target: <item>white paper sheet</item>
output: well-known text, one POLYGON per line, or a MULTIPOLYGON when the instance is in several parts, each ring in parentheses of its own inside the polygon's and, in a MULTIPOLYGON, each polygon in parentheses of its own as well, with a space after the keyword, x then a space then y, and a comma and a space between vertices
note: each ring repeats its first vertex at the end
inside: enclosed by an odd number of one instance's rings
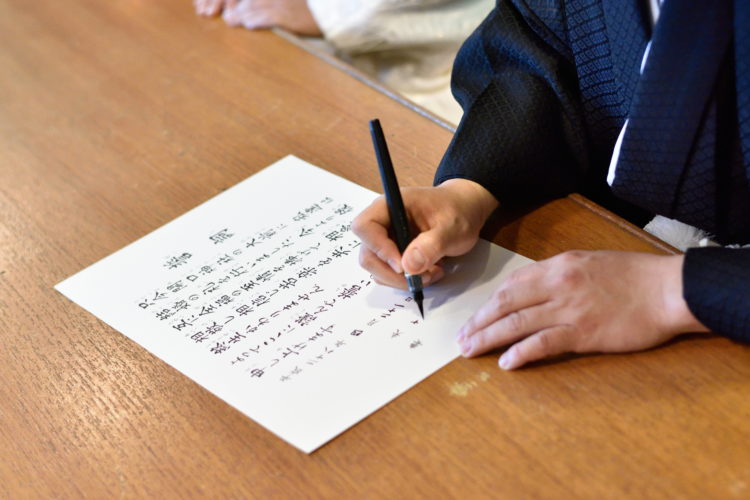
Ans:
POLYGON ((486 298, 506 273, 531 261, 483 240, 470 254, 449 264, 446 279, 425 291, 425 321, 407 293, 376 285, 357 263, 359 241, 350 230, 352 219, 378 195, 291 155, 55 286, 60 292, 283 439, 308 454, 455 358, 459 353, 454 338, 459 327, 486 298))

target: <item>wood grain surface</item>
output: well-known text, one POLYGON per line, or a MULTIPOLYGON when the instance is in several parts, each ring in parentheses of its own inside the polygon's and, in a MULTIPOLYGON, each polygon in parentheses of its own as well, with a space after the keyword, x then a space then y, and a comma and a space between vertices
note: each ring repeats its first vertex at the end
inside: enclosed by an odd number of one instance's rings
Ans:
MULTIPOLYGON (((496 368, 497 352, 474 360, 458 359, 310 456, 299 452, 53 290, 56 283, 162 225, 289 153, 380 192, 366 120, 381 118, 402 184, 428 184, 451 133, 272 33, 230 29, 222 21, 196 18, 190 1, 102 0, 0 0, 0 458, 0 498, 694 498, 750 498, 750 349, 713 336, 690 337, 640 354, 566 357, 507 374, 496 368)), ((508 214, 492 233, 498 242, 537 260, 571 248, 670 251, 641 232, 574 195, 521 214, 508 214)))

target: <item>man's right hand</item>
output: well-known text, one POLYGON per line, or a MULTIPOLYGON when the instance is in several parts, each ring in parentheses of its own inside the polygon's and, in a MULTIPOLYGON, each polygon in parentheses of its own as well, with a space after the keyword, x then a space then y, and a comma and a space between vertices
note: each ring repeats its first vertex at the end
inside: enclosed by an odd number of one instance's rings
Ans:
POLYGON ((401 256, 395 243, 389 236, 390 219, 384 196, 380 197, 353 220, 352 230, 362 241, 359 264, 371 273, 377 283, 401 289, 407 288, 403 273, 422 275, 423 282, 426 286, 442 278, 444 272, 439 261, 444 257, 466 254, 477 242, 481 228, 498 203, 492 194, 478 183, 464 179, 451 179, 435 187, 405 188, 401 190, 403 200, 413 231, 417 235, 401 256))

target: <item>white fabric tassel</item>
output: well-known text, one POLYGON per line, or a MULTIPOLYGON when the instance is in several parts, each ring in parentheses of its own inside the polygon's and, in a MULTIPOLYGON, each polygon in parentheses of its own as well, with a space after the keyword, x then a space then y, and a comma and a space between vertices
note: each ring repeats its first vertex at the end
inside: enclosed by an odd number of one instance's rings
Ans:
POLYGON ((685 252, 689 247, 719 246, 710 240, 711 236, 702 230, 676 220, 657 215, 644 228, 644 230, 680 250, 685 252))

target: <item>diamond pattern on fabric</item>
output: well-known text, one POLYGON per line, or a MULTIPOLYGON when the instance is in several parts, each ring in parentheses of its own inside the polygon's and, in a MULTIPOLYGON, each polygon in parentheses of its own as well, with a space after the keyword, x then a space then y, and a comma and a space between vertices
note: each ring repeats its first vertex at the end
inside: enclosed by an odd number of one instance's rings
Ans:
POLYGON ((719 333, 739 341, 750 343, 750 268, 750 249, 694 248, 687 251, 683 268, 684 296, 692 313, 705 325, 714 332, 719 333))

